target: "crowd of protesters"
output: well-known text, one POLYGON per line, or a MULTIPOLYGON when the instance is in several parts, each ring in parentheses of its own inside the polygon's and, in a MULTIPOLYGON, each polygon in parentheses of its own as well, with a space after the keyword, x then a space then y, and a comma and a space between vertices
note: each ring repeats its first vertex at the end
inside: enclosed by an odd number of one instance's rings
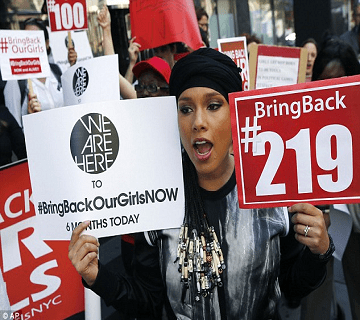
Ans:
MULTIPOLYGON (((180 136, 182 145, 186 204, 184 224, 177 229, 157 231, 150 236, 143 233, 123 236, 122 253, 126 274, 112 274, 98 259, 99 241, 93 237, 80 234, 88 226, 86 221, 74 230, 69 247, 69 258, 82 278, 84 285, 100 295, 108 305, 115 307, 123 317, 143 317, 158 319, 279 319, 277 304, 281 290, 286 299, 302 309, 302 319, 340 319, 344 315, 333 296, 333 242, 327 231, 329 224, 327 214, 309 204, 296 204, 287 210, 282 208, 256 209, 247 210, 239 209, 234 172, 234 158, 230 151, 232 144, 228 100, 228 93, 242 90, 240 72, 230 58, 209 47, 209 17, 203 8, 195 9, 204 48, 194 50, 187 48, 179 55, 178 48, 185 48, 174 42, 153 49, 154 57, 139 62, 141 47, 133 37, 129 42, 129 67, 124 76, 119 73, 121 99, 129 99, 175 95, 177 100, 180 136), (220 258, 213 271, 209 261, 209 267, 192 278, 181 279, 177 269, 196 262, 193 252, 185 250, 183 261, 174 263, 173 254, 178 248, 179 235, 187 241, 199 241, 200 252, 212 261, 211 251, 217 251, 220 258)), ((18 159, 27 158, 21 116, 64 106, 59 66, 50 62, 51 70, 50 78, 33 79, 34 90, 31 95, 25 82, 0 80, 0 167, 18 159)), ((308 52, 306 75, 307 82, 360 74, 359 53, 359 22, 353 29, 339 38, 326 34, 320 44, 310 37, 302 45, 308 52)), ((347 205, 354 224, 342 262, 353 319, 360 319, 360 205, 347 205)), ((108 7, 104 5, 98 15, 98 24, 102 29, 104 54, 114 54, 108 7)), ((50 61, 51 53, 48 32, 44 22, 29 18, 24 25, 24 30, 40 30, 44 32, 50 61)), ((77 62, 77 53, 70 46, 68 57, 71 66, 77 62)), ((256 35, 245 34, 248 44, 262 42, 256 35)))

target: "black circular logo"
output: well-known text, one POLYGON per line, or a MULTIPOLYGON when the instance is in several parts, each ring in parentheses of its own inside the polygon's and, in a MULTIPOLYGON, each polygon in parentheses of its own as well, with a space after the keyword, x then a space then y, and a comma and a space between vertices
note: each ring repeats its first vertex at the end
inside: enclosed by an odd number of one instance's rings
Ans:
POLYGON ((118 154, 119 146, 119 139, 117 131, 114 125, 107 117, 97 113, 92 113, 82 116, 76 123, 72 131, 70 139, 70 147, 72 156, 74 161, 79 168, 87 173, 94 174, 102 173, 111 167, 115 161, 118 154))
POLYGON ((74 94, 78 97, 82 95, 86 90, 88 86, 89 82, 89 74, 85 67, 80 67, 76 69, 76 70, 73 77, 73 88, 74 94))
MULTIPOLYGON (((67 35, 65 38, 65 44, 66 50, 68 47, 69 40, 67 35)), ((73 38, 71 40, 73 48, 75 49, 75 44, 73 38)))

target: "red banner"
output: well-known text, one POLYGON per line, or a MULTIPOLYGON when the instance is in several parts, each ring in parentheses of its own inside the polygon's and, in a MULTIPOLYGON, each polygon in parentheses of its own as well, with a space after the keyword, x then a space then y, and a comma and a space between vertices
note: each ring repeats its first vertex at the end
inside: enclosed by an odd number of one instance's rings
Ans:
POLYGON ((30 181, 27 162, 23 162, 0 171, 0 181, 2 181, 0 196, 0 245, 1 249, 0 262, 1 270, 7 289, 8 296, 12 310, 18 312, 13 315, 21 315, 16 319, 50 319, 55 320, 65 319, 84 310, 84 289, 81 283, 81 279, 68 258, 68 247, 69 241, 43 241, 36 231, 36 219, 34 207, 32 201, 30 181))
POLYGON ((313 204, 344 203, 359 202, 360 198, 360 111, 358 104, 360 97, 360 76, 351 77, 287 86, 229 94, 230 101, 236 170, 240 207, 249 208, 290 205, 297 202, 309 202, 313 204))
POLYGON ((249 69, 247 49, 246 41, 246 37, 237 37, 239 38, 222 39, 218 39, 218 45, 219 51, 225 54, 230 57, 239 68, 241 68, 242 87, 243 91, 249 90, 249 69))
POLYGON ((41 63, 39 58, 21 58, 11 59, 10 57, 10 61, 11 71, 13 75, 19 74, 40 73, 41 71, 41 63))
POLYGON ((144 50, 157 47, 174 42, 183 42, 191 48, 195 50, 203 46, 195 12, 194 4, 192 0, 130 0, 130 13, 132 37, 136 36, 136 40, 141 46, 141 50, 144 50))
POLYGON ((86 0, 47 0, 48 13, 50 24, 50 28, 52 32, 60 31, 83 30, 88 28, 87 14, 86 5, 86 0))

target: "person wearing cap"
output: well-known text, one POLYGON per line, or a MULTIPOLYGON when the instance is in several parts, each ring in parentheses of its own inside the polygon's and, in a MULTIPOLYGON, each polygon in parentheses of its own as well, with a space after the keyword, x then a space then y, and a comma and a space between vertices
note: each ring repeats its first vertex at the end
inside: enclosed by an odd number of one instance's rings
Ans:
POLYGON ((233 157, 229 151, 232 145, 230 112, 228 93, 242 90, 242 83, 238 68, 228 56, 209 48, 202 48, 191 53, 177 62, 172 70, 170 81, 170 94, 176 97, 178 104, 178 124, 183 150, 183 164, 185 199, 184 224, 178 228, 154 231, 137 234, 135 238, 135 252, 133 264, 133 275, 114 274, 105 268, 98 259, 98 242, 95 237, 80 234, 90 223, 82 222, 73 232, 69 246, 69 258, 83 279, 84 284, 104 299, 106 304, 114 306, 120 312, 136 316, 151 315, 158 319, 274 319, 280 288, 290 297, 302 297, 321 284, 326 272, 326 264, 333 252, 334 248, 326 229, 323 212, 309 204, 296 204, 288 208, 239 209, 233 157))
POLYGON ((134 66, 133 71, 134 74, 138 80, 138 84, 135 85, 135 89, 137 93, 137 97, 140 98, 150 97, 167 96, 169 95, 169 83, 171 71, 169 64, 163 59, 158 57, 153 57, 147 60, 139 62, 134 66))

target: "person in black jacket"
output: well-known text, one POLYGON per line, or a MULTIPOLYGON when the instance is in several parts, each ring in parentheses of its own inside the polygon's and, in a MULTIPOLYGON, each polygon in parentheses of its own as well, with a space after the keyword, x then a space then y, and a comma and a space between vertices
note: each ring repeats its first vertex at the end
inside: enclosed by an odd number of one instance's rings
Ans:
POLYGON ((120 312, 136 316, 151 315, 158 319, 271 319, 275 317, 277 303, 281 288, 288 297, 300 298, 306 295, 321 284, 326 274, 326 264, 334 250, 331 239, 328 235, 322 211, 309 204, 296 204, 288 208, 239 209, 234 167, 234 158, 230 151, 232 146, 231 123, 228 96, 230 92, 241 91, 242 85, 239 69, 229 57, 211 48, 202 48, 191 53, 177 62, 174 67, 170 79, 170 95, 175 96, 178 102, 178 123, 183 149, 183 165, 185 196, 185 215, 183 225, 176 229, 159 230, 136 235, 132 276, 112 273, 100 263, 97 257, 99 243, 95 237, 80 234, 89 225, 89 221, 81 223, 73 232, 69 247, 69 258, 83 279, 83 283, 120 312))

